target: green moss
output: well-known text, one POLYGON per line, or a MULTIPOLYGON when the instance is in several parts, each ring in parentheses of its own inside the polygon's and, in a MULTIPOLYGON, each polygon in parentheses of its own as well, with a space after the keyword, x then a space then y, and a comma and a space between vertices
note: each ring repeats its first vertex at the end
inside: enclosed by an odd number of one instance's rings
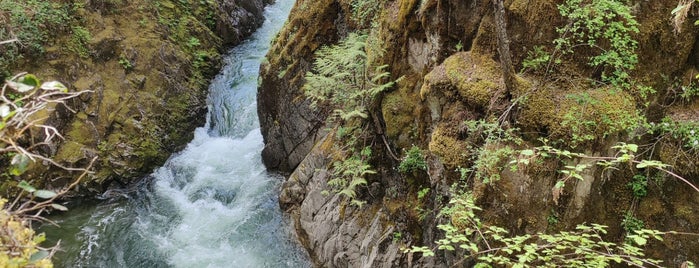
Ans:
POLYGON ((419 137, 417 131, 419 119, 419 108, 414 104, 418 98, 413 87, 417 82, 413 75, 402 80, 397 83, 398 90, 387 93, 382 100, 382 110, 386 125, 386 133, 391 140, 396 141, 399 147, 408 147, 412 144, 416 143, 419 137))
POLYGON ((432 88, 454 88, 459 95, 468 105, 478 109, 484 109, 488 107, 496 92, 502 87, 500 73, 496 62, 487 57, 466 52, 459 52, 447 58, 442 65, 435 68, 425 77, 425 81, 420 93, 423 99, 435 89, 432 88))
POLYGON ((398 17, 398 21, 397 25, 404 25, 406 20, 409 18, 414 11, 417 6, 418 0, 401 0, 400 3, 400 7, 398 17))
POLYGON ((518 119, 519 123, 525 132, 533 130, 548 133, 548 139, 573 148, 580 146, 586 147, 604 142, 607 138, 624 134, 630 134, 634 129, 645 125, 645 120, 636 108, 633 98, 627 93, 604 88, 588 90, 574 90, 565 94, 549 89, 542 90, 533 94, 522 105, 522 112, 518 119))
POLYGON ((468 159, 465 154, 468 150, 467 142, 458 140, 451 135, 448 135, 448 130, 443 126, 439 126, 433 132, 429 146, 429 151, 438 156, 443 164, 452 170, 461 166, 466 166, 468 159))

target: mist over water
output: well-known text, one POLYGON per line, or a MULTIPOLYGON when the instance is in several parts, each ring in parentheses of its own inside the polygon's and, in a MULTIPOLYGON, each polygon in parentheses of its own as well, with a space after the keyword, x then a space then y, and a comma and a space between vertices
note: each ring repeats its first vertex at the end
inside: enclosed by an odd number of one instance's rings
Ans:
POLYGON ((110 200, 91 204, 81 204, 64 215, 53 218, 62 228, 44 227, 39 231, 47 232, 48 239, 61 239, 62 251, 55 258, 56 267, 309 267, 308 256, 298 245, 292 235, 293 231, 279 209, 277 200, 280 178, 268 173, 261 161, 260 154, 263 147, 256 110, 256 92, 259 66, 269 47, 272 38, 280 29, 294 4, 294 0, 277 0, 275 4, 265 10, 266 22, 249 40, 229 52, 222 72, 211 82, 209 100, 209 118, 206 126, 195 131, 195 137, 183 151, 171 157, 166 164, 132 190, 110 192, 110 200))

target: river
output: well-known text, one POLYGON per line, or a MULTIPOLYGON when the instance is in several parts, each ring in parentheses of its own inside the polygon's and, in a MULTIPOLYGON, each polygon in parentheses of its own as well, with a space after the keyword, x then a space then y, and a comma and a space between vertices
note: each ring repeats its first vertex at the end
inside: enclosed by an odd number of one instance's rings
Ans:
POLYGON ((281 212, 277 202, 280 177, 267 172, 260 158, 263 143, 256 111, 256 94, 259 66, 269 48, 270 42, 286 20, 295 0, 277 0, 275 4, 265 8, 265 24, 248 40, 230 51, 225 60, 225 66, 217 77, 211 81, 208 103, 209 113, 206 126, 195 130, 195 137, 183 151, 172 156, 163 167, 159 168, 132 191, 122 193, 113 191, 109 199, 97 202, 84 202, 65 214, 51 218, 62 226, 41 228, 53 242, 61 240, 60 250, 54 258, 56 267, 310 267, 308 257, 295 240, 290 221, 281 212))

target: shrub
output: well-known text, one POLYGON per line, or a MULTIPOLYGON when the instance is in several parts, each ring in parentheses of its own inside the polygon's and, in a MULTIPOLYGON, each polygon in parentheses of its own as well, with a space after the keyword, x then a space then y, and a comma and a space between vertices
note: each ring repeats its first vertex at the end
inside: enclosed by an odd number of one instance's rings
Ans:
POLYGON ((628 183, 627 182, 627 187, 632 190, 633 193, 635 197, 644 197, 647 195, 648 191, 647 184, 648 184, 647 177, 643 175, 638 174, 634 176, 633 175, 632 181, 628 183))
POLYGON ((572 53, 576 46, 583 45, 600 51, 600 53, 590 58, 589 65, 602 68, 602 82, 609 82, 616 87, 630 88, 628 72, 634 69, 638 59, 635 51, 639 43, 632 38, 632 34, 639 33, 638 24, 631 12, 631 8, 627 6, 620 0, 567 0, 558 7, 561 14, 569 19, 569 23, 564 27, 556 29, 561 36, 554 41, 556 48, 565 53, 572 53))
MULTIPOLYGON (((436 250, 454 251, 457 247, 466 251, 462 261, 469 260, 477 262, 475 267, 492 267, 491 265, 506 267, 604 267, 617 263, 634 266, 657 266, 661 261, 645 257, 642 246, 646 245, 649 239, 662 240, 662 232, 653 230, 639 229, 634 233, 627 236, 630 242, 618 244, 606 241, 602 238, 607 232, 607 226, 597 224, 583 225, 576 226, 574 230, 561 232, 553 234, 537 233, 532 235, 511 235, 502 227, 486 224, 475 214, 482 209, 476 206, 471 193, 457 195, 450 201, 450 205, 441 214, 450 217, 450 222, 437 227, 445 232, 445 238, 436 241, 436 250)), ((405 252, 421 253, 425 256, 434 256, 434 249, 413 246, 409 249, 404 249, 405 252)))
POLYGON ((6 200, 0 197, 0 267, 53 267, 50 260, 51 252, 38 246, 44 239, 43 234, 36 235, 31 228, 31 220, 43 220, 41 213, 47 209, 68 210, 63 206, 52 202, 57 198, 65 194, 87 175, 87 169, 65 167, 38 152, 38 146, 47 145, 51 143, 53 139, 60 136, 54 127, 43 125, 33 119, 37 113, 42 111, 48 104, 60 104, 85 92, 69 92, 63 84, 55 81, 41 83, 37 77, 27 74, 20 74, 6 81, 2 88, 0 99, 0 157, 11 160, 7 163, 3 163, 2 167, 7 174, 14 176, 20 176, 26 171, 30 162, 40 160, 66 170, 82 171, 82 175, 75 180, 71 185, 57 192, 35 188, 25 181, 21 181, 15 185, 22 190, 11 204, 7 204, 6 200), (30 131, 40 131, 44 133, 44 141, 27 144, 26 138, 30 131))
POLYGON ((419 147, 413 145, 406 153, 406 155, 401 162, 399 166, 399 171, 403 173, 411 173, 415 171, 420 170, 426 171, 428 167, 425 158, 422 153, 419 147))

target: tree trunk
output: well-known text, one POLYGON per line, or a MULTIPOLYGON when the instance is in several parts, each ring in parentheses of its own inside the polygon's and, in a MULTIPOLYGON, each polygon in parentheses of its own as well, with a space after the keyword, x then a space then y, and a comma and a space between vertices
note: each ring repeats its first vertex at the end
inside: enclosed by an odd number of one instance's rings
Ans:
POLYGON ((494 14, 497 39, 498 50, 506 91, 506 96, 511 96, 511 92, 515 91, 515 78, 513 65, 509 48, 509 39, 507 33, 507 28, 505 18, 504 0, 493 0, 494 14))

